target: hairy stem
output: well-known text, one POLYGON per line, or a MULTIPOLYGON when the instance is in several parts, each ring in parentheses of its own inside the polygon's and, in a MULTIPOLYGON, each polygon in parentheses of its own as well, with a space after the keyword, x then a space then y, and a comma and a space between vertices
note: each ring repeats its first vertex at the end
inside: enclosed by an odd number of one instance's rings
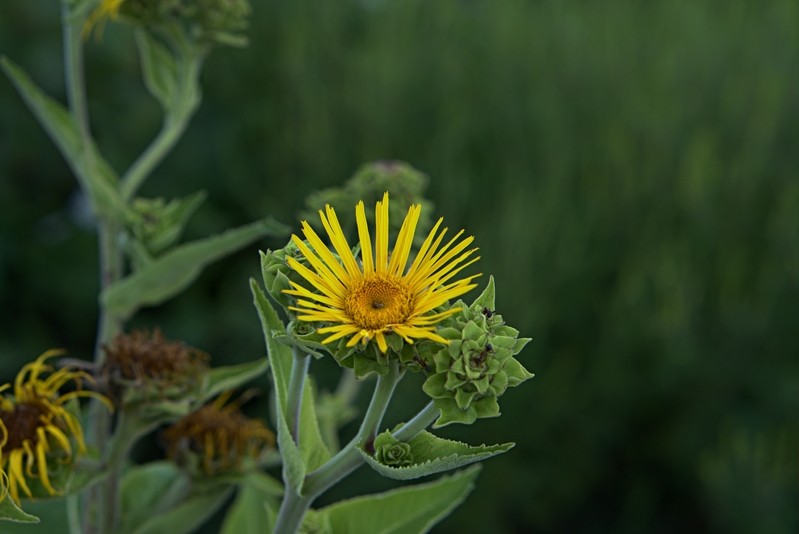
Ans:
POLYGON ((164 158, 174 147, 186 129, 191 118, 199 102, 196 86, 203 62, 205 51, 192 49, 188 46, 177 46, 179 57, 177 74, 180 93, 165 110, 166 114, 162 128, 159 133, 145 150, 134 162, 122 178, 120 189, 121 195, 124 201, 130 201, 145 181, 164 158))
MULTIPOLYGON (((72 11, 69 1, 62 3, 62 20, 64 51, 65 77, 69 110, 78 128, 86 162, 86 172, 93 172, 95 166, 92 161, 94 157, 85 84, 83 42, 81 31, 86 19, 86 11, 79 13, 72 11)), ((91 492, 85 505, 83 527, 87 534, 95 532, 112 532, 116 523, 119 476, 118 469, 113 469, 111 474, 105 482, 91 492), (90 509, 96 505, 95 515, 90 516, 90 509)), ((98 219, 98 232, 100 267, 100 286, 102 291, 120 279, 123 274, 123 255, 116 240, 119 232, 118 223, 100 215, 98 219)), ((103 346, 115 337, 122 329, 122 321, 108 312, 101 303, 99 313, 98 330, 95 347, 95 363, 99 366, 103 359, 103 346)), ((93 444, 102 451, 107 444, 110 431, 111 417, 99 401, 94 401, 91 407, 93 444)), ((74 509, 77 503, 69 502, 69 524, 71 530, 81 529, 81 522, 74 509)), ((95 213, 99 213, 98 206, 94 206, 95 213)), ((87 181, 89 177, 78 177, 87 181)))
POLYGON ((400 370, 396 361, 392 361, 388 373, 379 377, 370 403, 357 435, 346 447, 318 469, 306 476, 302 494, 287 490, 282 503, 273 534, 292 534, 296 532, 302 521, 303 516, 315 498, 331 486, 349 474, 363 462, 357 447, 374 439, 380 426, 382 419, 396 386, 403 374, 400 370))
POLYGON ((82 532, 80 513, 80 502, 79 495, 73 494, 66 497, 65 502, 69 534, 81 534, 82 532))
POLYGON ((133 197, 144 182, 163 159, 173 148, 184 132, 188 124, 189 115, 185 115, 178 118, 167 118, 158 134, 146 149, 134 162, 123 178, 121 186, 121 193, 124 200, 128 201, 133 197))
POLYGON ((299 431, 302 405, 302 401, 305 381, 310 363, 310 355, 301 352, 295 347, 293 363, 288 386, 286 412, 288 426, 292 437, 295 443, 299 446, 300 435, 299 431))

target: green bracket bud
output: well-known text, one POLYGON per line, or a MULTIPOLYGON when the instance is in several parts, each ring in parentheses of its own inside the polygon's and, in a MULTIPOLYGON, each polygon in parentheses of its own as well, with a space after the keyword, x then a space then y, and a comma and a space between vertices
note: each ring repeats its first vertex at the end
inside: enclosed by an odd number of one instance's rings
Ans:
POLYGON ((430 373, 422 388, 433 400, 442 413, 434 426, 439 427, 454 422, 469 424, 480 418, 495 417, 500 414, 497 398, 503 395, 508 387, 514 387, 534 376, 513 358, 530 340, 526 338, 517 338, 519 331, 504 324, 502 317, 495 310, 495 284, 492 276, 484 291, 470 306, 460 301, 454 304, 462 308, 461 312, 446 320, 438 333, 450 341, 448 347, 441 347, 432 355, 430 373))

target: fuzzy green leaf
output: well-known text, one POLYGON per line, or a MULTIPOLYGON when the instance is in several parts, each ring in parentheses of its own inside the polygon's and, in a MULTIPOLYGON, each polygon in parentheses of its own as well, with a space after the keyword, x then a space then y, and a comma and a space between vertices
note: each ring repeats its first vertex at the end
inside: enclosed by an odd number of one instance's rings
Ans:
POLYGON ((328 523, 332 533, 361 532, 373 534, 424 534, 462 502, 473 488, 475 479, 480 469, 479 465, 441 478, 433 482, 405 487, 378 494, 359 497, 339 502, 317 511, 325 516, 324 523, 328 523))
POLYGON ((286 419, 285 410, 288 388, 288 382, 293 356, 290 348, 277 342, 274 337, 274 333, 279 334, 284 331, 284 327, 277 314, 256 282, 251 278, 251 287, 254 297, 254 302, 260 318, 268 352, 268 358, 272 372, 276 402, 276 417, 277 441, 283 464, 283 480, 299 494, 301 490, 306 471, 306 466, 302 458, 300 451, 291 436, 286 419))
POLYGON ((128 318, 141 307, 157 305, 178 294, 192 283, 207 265, 247 245, 258 238, 268 235, 280 235, 283 231, 283 226, 271 220, 263 220, 204 239, 199 240, 179 246, 147 264, 141 269, 107 288, 101 295, 103 303, 114 316, 128 318))
POLYGON ((130 469, 123 477, 121 485, 121 500, 120 504, 122 521, 121 532, 133 532, 151 517, 174 506, 186 490, 189 483, 186 477, 172 462, 160 461, 147 464, 130 469))
POLYGON ((159 101, 165 110, 169 110, 177 94, 178 90, 176 63, 174 58, 168 49, 145 30, 136 30, 136 41, 141 59, 142 72, 145 84, 150 93, 159 101))
POLYGON ((313 386, 306 378, 301 408, 299 431, 301 437, 299 449, 290 434, 285 415, 288 391, 288 385, 294 356, 291 348, 277 341, 276 337, 285 335, 285 327, 264 293, 254 280, 251 280, 251 287, 254 297, 254 302, 260 316, 268 351, 268 355, 274 381, 277 403, 277 423, 278 443, 283 459, 284 478, 292 488, 300 491, 306 471, 317 468, 330 458, 330 454, 322 439, 316 414, 313 386))
POLYGON ((282 493, 282 489, 274 480, 259 473, 251 473, 245 479, 232 506, 226 516, 222 529, 220 534, 260 534, 273 531, 275 518, 276 499, 282 493), (275 489, 280 490, 277 494, 275 489))
POLYGON ((190 495, 187 499, 176 506, 158 515, 153 516, 131 534, 187 534, 193 532, 204 523, 225 503, 232 491, 232 487, 214 489, 190 495))
POLYGON ((22 523, 39 523, 39 518, 23 511, 7 494, 0 503, 0 520, 22 523))
POLYGON ((232 486, 211 482, 192 483, 186 475, 170 462, 162 461, 138 466, 129 470, 123 478, 121 488, 121 521, 120 534, 160 534, 166 532, 173 534, 184 534, 191 532, 208 519, 225 501, 232 490, 232 486))
POLYGON ((207 382, 203 388, 201 402, 225 391, 234 389, 245 383, 258 377, 267 371, 269 367, 269 360, 266 358, 260 358, 257 360, 237 365, 220 367, 212 369, 209 373, 207 378, 207 382))
POLYGON ((511 449, 516 444, 510 443, 491 445, 472 446, 460 442, 441 438, 427 431, 423 431, 406 443, 411 448, 404 458, 410 462, 402 466, 388 465, 377 460, 378 452, 399 442, 392 435, 388 430, 381 434, 375 439, 374 446, 376 453, 374 457, 361 448, 358 449, 365 461, 376 471, 383 476, 394 479, 403 480, 413 479, 451 470, 501 454, 511 449))

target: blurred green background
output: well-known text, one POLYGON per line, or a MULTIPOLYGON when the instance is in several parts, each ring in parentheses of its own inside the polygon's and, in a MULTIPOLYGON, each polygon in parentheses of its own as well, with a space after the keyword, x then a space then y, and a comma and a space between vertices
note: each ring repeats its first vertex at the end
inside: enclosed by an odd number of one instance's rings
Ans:
MULTIPOLYGON (((486 464, 474 494, 435 532, 669 532, 796 533, 799 526, 799 4, 793 0, 656 1, 388 0, 254 0, 248 49, 215 49, 204 70, 204 101, 185 138, 144 189, 146 195, 176 196, 204 188, 210 197, 190 224, 188 239, 270 215, 294 226, 305 197, 314 189, 340 184, 366 160, 404 159, 432 177, 428 194, 449 224, 473 232, 483 257, 480 269, 498 278, 498 308, 508 321, 534 340, 519 358, 538 377, 502 397, 503 417, 444 432, 472 443, 518 441, 513 451, 486 464)), ((23 362, 54 346, 66 346, 75 357, 89 355, 96 321, 97 242, 74 178, 5 78, 0 89, 0 376, 8 381, 23 362)), ((264 354, 263 342, 246 281, 259 270, 255 246, 208 269, 193 288, 166 306, 141 313, 134 324, 153 325, 212 354, 217 364, 250 360, 264 354)), ((141 87, 135 48, 129 29, 111 24, 101 42, 88 42, 88 82, 94 134, 116 169, 124 170, 159 128, 159 107, 141 87)), ((45 90, 63 100, 59 10, 54 0, 28 0, 0 6, 0 51, 24 66, 45 90)), ((391 486, 364 468, 324 501, 391 486)), ((403 382, 403 401, 389 416, 396 421, 421 407, 420 380, 403 382)), ((323 361, 315 367, 323 387, 334 383, 335 366, 323 361)))

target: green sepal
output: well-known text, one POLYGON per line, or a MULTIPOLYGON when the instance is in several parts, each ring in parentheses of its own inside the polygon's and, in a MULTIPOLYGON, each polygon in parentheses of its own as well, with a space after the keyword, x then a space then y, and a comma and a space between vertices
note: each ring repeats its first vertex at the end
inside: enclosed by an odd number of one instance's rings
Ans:
POLYGON ((467 409, 470 405, 475 396, 479 392, 475 391, 468 391, 464 389, 458 389, 454 396, 456 403, 461 410, 467 409))
POLYGON ((469 321, 465 326, 462 331, 462 338, 465 340, 477 341, 484 333, 483 328, 479 327, 475 322, 469 321))
POLYGON ((328 529, 321 532, 342 533, 361 532, 373 534, 423 534, 429 532, 432 527, 452 512, 466 497, 474 487, 474 481, 480 470, 480 465, 476 466, 444 476, 432 482, 405 487, 378 494, 358 497, 339 502, 317 511, 317 523, 328 529))
POLYGON ((423 391, 429 396, 434 399, 445 398, 452 398, 452 393, 446 389, 445 382, 446 384, 446 376, 443 374, 435 374, 427 378, 422 387, 423 391))
POLYGON ((353 362, 353 370, 357 378, 361 379, 374 372, 382 376, 387 375, 389 368, 389 357, 388 353, 383 353, 373 344, 365 346, 365 349, 356 351, 352 354, 353 362))
POLYGON ((500 409, 496 396, 489 396, 478 399, 471 404, 478 418, 491 418, 500 416, 500 409))
POLYGON ((107 162, 103 159, 96 147, 89 139, 84 140, 72 116, 62 105, 51 98, 38 88, 24 71, 5 56, 0 59, 0 65, 11 80, 30 109, 58 148, 89 197, 94 211, 99 214, 117 221, 124 221, 127 211, 127 207, 121 197, 116 186, 118 178, 107 162))
POLYGON ((472 307, 486 308, 492 312, 495 308, 495 284, 493 276, 489 276, 489 280, 484 290, 475 300, 472 305, 472 307))
POLYGON ((39 523, 40 519, 36 516, 23 511, 13 500, 7 493, 0 501, 0 521, 8 521, 20 523, 39 523))
POLYGON ((291 289, 290 281, 301 283, 301 277, 290 268, 286 260, 287 255, 301 261, 302 257, 297 246, 291 240, 283 249, 260 251, 262 277, 266 291, 273 300, 282 306, 288 314, 294 315, 288 308, 294 304, 294 297, 284 293, 283 290, 291 289))
POLYGON ((506 374, 508 382, 508 386, 514 387, 529 379, 533 378, 534 374, 526 370, 519 361, 514 358, 510 358, 505 364, 502 371, 506 374))
POLYGON ((506 452, 513 447, 515 443, 473 446, 456 441, 441 438, 427 431, 423 431, 407 442, 401 442, 394 438, 391 431, 386 431, 377 436, 373 444, 375 453, 371 455, 360 447, 359 451, 367 463, 382 476, 399 480, 408 480, 431 475, 465 466, 506 452))
POLYGON ((459 407, 453 396, 446 397, 434 398, 435 405, 440 411, 440 415, 433 425, 433 428, 440 428, 452 423, 471 424, 477 419, 474 403, 464 410, 459 407))
POLYGON ((286 230, 284 226, 272 220, 262 220, 207 238, 194 241, 177 247, 150 262, 141 269, 113 284, 103 291, 101 298, 104 305, 110 313, 119 318, 130 318, 140 307, 157 305, 173 297, 189 286, 200 274, 207 265, 240 249, 259 238, 269 235, 281 235, 286 230))
POLYGON ((327 336, 319 333, 312 323, 301 321, 295 319, 288 323, 285 334, 275 334, 275 339, 284 344, 289 346, 296 347, 304 352, 313 356, 318 359, 324 357, 325 353, 329 353, 330 349, 320 342, 327 336))

